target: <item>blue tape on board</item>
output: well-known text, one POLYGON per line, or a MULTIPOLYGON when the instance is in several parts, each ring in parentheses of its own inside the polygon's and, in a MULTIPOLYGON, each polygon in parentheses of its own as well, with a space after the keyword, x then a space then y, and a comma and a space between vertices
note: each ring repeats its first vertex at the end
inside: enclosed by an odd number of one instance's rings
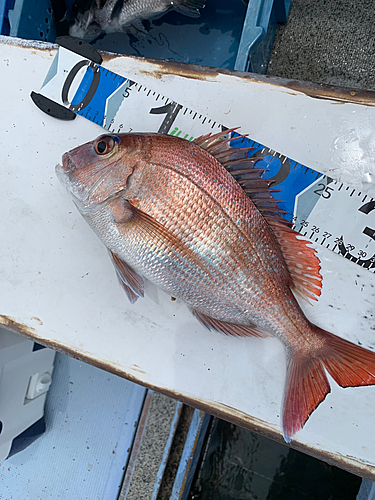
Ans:
MULTIPOLYGON (((279 190, 274 196, 280 209, 284 211, 283 217, 292 223, 295 206, 296 197, 319 179, 327 178, 326 176, 284 156, 269 153, 269 148, 250 139, 246 138, 240 141, 232 141, 231 146, 236 148, 245 147, 255 148, 249 151, 248 157, 259 158, 256 164, 256 168, 267 170, 262 174, 262 178, 273 180, 272 188, 279 190)), ((234 132, 231 137, 235 137, 240 135, 234 132)), ((318 196, 315 200, 318 201, 318 196)))
POLYGON ((95 67, 98 71, 98 82, 92 97, 89 101, 87 98, 93 85, 95 74, 93 68, 89 66, 72 100, 71 104, 73 108, 77 107, 80 103, 84 103, 86 99, 88 104, 78 109, 73 109, 77 114, 87 118, 90 113, 93 115, 92 121, 97 124, 103 126, 107 117, 106 114, 107 100, 127 79, 108 70, 99 66, 95 67))

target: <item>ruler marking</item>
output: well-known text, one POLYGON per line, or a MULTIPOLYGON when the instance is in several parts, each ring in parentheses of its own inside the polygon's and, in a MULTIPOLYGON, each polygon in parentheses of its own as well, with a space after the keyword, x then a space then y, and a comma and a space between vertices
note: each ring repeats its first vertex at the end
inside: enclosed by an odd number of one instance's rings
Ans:
POLYGON ((340 188, 339 186, 338 190, 339 192, 342 188, 343 186, 343 183, 341 183, 340 188))
POLYGON ((350 197, 352 197, 355 191, 355 189, 353 189, 350 195, 350 197))

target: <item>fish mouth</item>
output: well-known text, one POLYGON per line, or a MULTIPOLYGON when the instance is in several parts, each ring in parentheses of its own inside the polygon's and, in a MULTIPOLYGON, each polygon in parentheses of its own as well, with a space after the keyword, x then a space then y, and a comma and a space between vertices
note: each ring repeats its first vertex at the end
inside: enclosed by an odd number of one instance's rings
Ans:
POLYGON ((55 168, 56 174, 60 181, 64 184, 66 183, 65 176, 68 176, 70 172, 74 169, 74 165, 70 157, 69 153, 64 153, 62 157, 62 166, 61 164, 57 164, 55 168))
POLYGON ((74 168, 74 164, 71 159, 69 152, 67 152, 63 154, 62 159, 62 165, 58 165, 59 169, 60 169, 66 174, 68 174, 74 168))
POLYGON ((69 153, 69 152, 63 154, 62 159, 62 164, 57 164, 55 168, 55 172, 58 179, 62 185, 66 188, 69 193, 75 197, 80 198, 82 197, 82 189, 78 186, 73 174, 76 167, 69 153))

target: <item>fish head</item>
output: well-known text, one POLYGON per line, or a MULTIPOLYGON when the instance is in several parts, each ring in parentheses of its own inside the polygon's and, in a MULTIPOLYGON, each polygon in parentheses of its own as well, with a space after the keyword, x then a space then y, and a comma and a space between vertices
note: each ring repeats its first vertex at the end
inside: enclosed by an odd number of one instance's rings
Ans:
POLYGON ((126 197, 131 177, 136 167, 142 164, 142 143, 135 134, 129 134, 111 135, 101 135, 95 140, 82 145, 64 154, 62 158, 62 165, 56 165, 56 175, 73 199, 78 208, 86 211, 115 197, 120 193, 126 197))

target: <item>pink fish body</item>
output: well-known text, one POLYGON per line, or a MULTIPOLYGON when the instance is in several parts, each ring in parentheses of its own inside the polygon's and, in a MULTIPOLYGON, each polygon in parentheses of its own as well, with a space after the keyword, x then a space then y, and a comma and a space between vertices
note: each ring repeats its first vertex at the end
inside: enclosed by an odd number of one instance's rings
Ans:
POLYGON ((285 346, 288 364, 283 407, 283 434, 287 443, 304 424, 309 416, 330 391, 325 369, 341 387, 375 384, 375 354, 325 331, 307 321, 293 293, 315 300, 320 295, 321 281, 319 261, 314 252, 282 219, 268 189, 269 182, 261 179, 260 172, 247 157, 247 149, 229 149, 224 134, 209 135, 190 142, 175 137, 156 134, 121 134, 117 136, 108 135, 74 149, 63 156, 63 165, 57 167, 57 175, 66 187, 82 215, 109 250, 123 287, 132 303, 143 295, 143 276, 167 293, 184 301, 201 323, 207 327, 234 336, 276 336, 285 346))

